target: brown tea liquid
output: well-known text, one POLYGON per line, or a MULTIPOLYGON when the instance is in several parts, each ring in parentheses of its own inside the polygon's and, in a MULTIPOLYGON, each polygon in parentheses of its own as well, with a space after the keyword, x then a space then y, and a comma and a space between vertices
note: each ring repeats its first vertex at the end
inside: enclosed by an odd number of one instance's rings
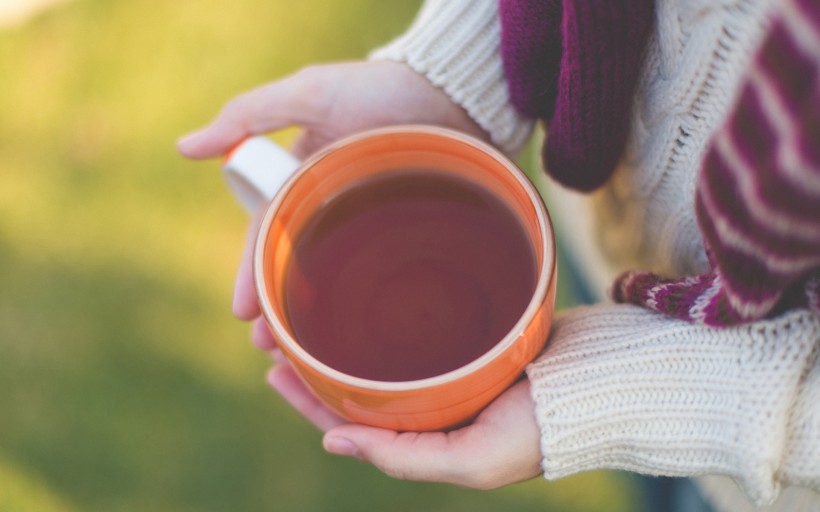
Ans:
POLYGON ((286 311, 297 341, 314 357, 333 368, 353 376, 382 381, 408 381, 434 376, 461 367, 489 350, 505 336, 522 315, 531 298, 536 282, 536 259, 522 224, 505 204, 478 184, 428 171, 411 170, 375 179, 340 194, 314 216, 294 243, 293 255, 286 276, 286 311))

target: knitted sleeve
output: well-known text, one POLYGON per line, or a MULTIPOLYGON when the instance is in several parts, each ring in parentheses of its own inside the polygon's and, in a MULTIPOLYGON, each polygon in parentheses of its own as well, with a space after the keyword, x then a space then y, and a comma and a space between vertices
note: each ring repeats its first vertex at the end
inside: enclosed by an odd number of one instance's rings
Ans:
POLYGON ((541 434, 544 476, 553 479, 586 470, 607 468, 670 476, 723 475, 734 478, 752 501, 759 505, 772 502, 782 486, 797 485, 820 491, 820 314, 797 309, 778 318, 729 328, 716 328, 671 318, 632 304, 580 307, 557 318, 547 350, 527 369, 541 434))
POLYGON ((405 63, 439 87, 456 103, 460 105, 477 123, 489 133, 494 144, 509 154, 514 154, 525 144, 532 130, 533 122, 519 114, 510 103, 500 53, 500 28, 497 0, 427 0, 408 30, 402 36, 369 54, 371 59, 391 60, 405 63))

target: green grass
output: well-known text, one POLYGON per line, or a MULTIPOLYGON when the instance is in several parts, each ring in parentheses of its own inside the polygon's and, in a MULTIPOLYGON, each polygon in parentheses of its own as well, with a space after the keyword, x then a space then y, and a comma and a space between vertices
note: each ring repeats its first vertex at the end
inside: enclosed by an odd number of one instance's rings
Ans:
POLYGON ((215 163, 190 163, 177 156, 173 142, 181 134, 206 122, 226 100, 239 92, 313 62, 357 58, 403 29, 419 2, 236 0, 232 1, 78 0, 63 4, 20 27, 0 29, 0 431, 0 511, 363 511, 628 510, 631 494, 621 475, 594 472, 550 484, 539 480, 484 494, 448 486, 392 481, 364 464, 329 456, 321 450, 320 436, 265 386, 266 356, 250 347, 247 327, 230 316, 231 287, 245 231, 245 216, 226 191, 215 163))

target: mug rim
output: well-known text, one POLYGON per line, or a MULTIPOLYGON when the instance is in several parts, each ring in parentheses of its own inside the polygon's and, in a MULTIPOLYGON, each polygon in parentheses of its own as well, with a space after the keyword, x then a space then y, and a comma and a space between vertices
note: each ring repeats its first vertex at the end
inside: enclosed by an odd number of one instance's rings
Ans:
POLYGON ((452 129, 429 125, 394 125, 363 131, 338 139, 305 160, 281 187, 267 207, 257 233, 253 255, 254 284, 259 304, 268 325, 274 332, 277 343, 285 344, 287 350, 319 374, 353 387, 381 391, 412 391, 443 385, 460 379, 487 365, 508 349, 524 332, 526 327, 538 312, 544 303, 555 276, 556 259, 555 235, 549 214, 541 196, 532 182, 514 162, 496 148, 472 136, 452 129), (539 277, 527 307, 509 331, 485 353, 462 366, 434 376, 415 380, 383 381, 358 377, 338 370, 320 361, 300 345, 290 333, 271 306, 264 271, 264 253, 270 226, 287 193, 305 172, 331 153, 360 140, 386 135, 394 135, 408 133, 439 136, 463 143, 487 154, 500 163, 514 176, 534 207, 541 237, 542 261, 538 267, 539 277))

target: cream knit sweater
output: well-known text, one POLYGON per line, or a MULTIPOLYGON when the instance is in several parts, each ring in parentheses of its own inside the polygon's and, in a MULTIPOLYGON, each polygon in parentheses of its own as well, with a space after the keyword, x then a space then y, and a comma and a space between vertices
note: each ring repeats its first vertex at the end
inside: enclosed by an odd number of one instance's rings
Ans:
MULTIPOLYGON (((656 24, 648 46, 635 100, 629 141, 620 166, 610 183, 590 197, 574 194, 549 183, 541 183, 563 243, 602 299, 601 304, 564 311, 556 320, 546 352, 527 369, 542 435, 543 470, 546 478, 557 478, 584 470, 615 468, 657 475, 699 476, 702 489, 722 511, 752 510, 751 503, 785 511, 820 510, 820 340, 820 316, 804 311, 793 311, 775 319, 721 330, 690 324, 634 306, 606 303, 605 291, 619 272, 636 267, 672 276, 706 271, 707 263, 693 208, 697 169, 710 136, 730 109, 735 89, 769 19, 771 0, 656 0, 656 24)), ((518 150, 530 134, 532 123, 518 116, 509 104, 498 47, 500 31, 495 0, 428 0, 406 33, 370 57, 405 62, 444 90, 490 133, 494 143, 511 154, 518 150)))

